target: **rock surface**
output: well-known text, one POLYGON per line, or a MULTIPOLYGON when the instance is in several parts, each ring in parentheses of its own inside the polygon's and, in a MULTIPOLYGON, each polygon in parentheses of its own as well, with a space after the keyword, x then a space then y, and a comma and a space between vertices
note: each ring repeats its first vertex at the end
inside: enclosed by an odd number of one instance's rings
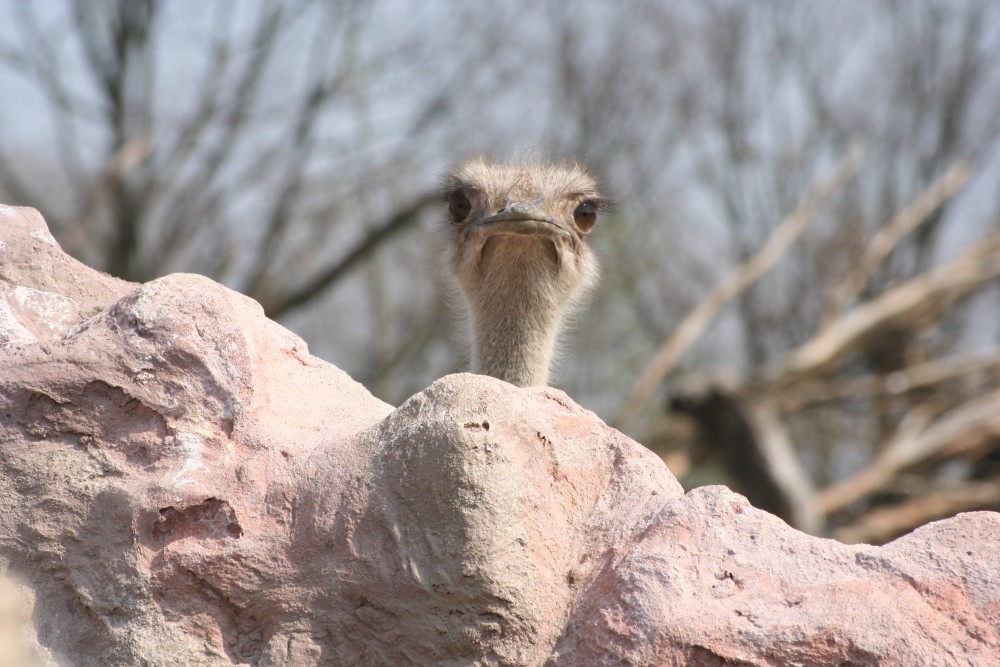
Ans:
MULTIPOLYGON (((22 638, 37 664, 107 665, 1000 665, 1000 515, 978 512, 930 525, 885 547, 851 546, 803 535, 720 486, 684 493, 659 459, 553 389, 522 389, 488 378, 463 374, 446 377, 393 410, 335 367, 309 355, 302 340, 266 319, 256 303, 202 277, 178 274, 137 286, 96 273, 62 254, 35 211, 0 207, 0 584, 28 605, 22 638)), ((0 639, 11 635, 0 618, 0 639)))

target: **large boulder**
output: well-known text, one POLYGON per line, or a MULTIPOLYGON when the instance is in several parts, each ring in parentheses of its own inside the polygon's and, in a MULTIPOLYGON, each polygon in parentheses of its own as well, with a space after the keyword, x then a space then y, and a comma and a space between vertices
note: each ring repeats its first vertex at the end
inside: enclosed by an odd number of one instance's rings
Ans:
POLYGON ((721 486, 684 492, 659 459, 553 388, 520 389, 491 378, 462 374, 445 377, 393 410, 331 364, 310 356, 302 340, 266 318, 257 303, 202 277, 176 274, 138 286, 93 271, 64 255, 35 211, 0 206, 0 656, 18 654, 24 664, 109 665, 1000 665, 1000 515, 978 512, 930 525, 885 547, 849 546, 799 533, 721 486))

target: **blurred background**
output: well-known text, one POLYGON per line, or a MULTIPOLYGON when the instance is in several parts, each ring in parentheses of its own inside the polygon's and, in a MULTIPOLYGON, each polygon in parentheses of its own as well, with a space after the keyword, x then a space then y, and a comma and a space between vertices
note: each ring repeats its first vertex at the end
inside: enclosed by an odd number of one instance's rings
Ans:
POLYGON ((490 3, 384 0, 0 0, 0 202, 39 208, 63 248, 91 266, 136 282, 179 271, 202 273, 252 297, 274 318, 306 339, 312 352, 344 369, 382 399, 397 405, 438 377, 467 367, 466 330, 441 285, 443 207, 435 192, 446 166, 475 153, 579 160, 599 174, 616 206, 599 223, 594 244, 605 268, 602 284, 566 342, 555 385, 662 456, 687 487, 724 482, 801 529, 848 541, 885 542, 928 521, 975 509, 1000 509, 1000 4, 989 0, 652 2, 496 0, 490 3))

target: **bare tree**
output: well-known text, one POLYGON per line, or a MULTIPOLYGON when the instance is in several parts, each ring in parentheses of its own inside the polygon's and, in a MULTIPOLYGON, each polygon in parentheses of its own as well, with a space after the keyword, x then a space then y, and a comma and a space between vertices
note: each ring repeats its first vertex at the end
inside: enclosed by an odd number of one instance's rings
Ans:
MULTIPOLYGON (((486 39, 443 53, 425 38, 427 25, 440 17, 417 11, 402 15, 391 2, 297 0, 221 1, 190 8, 153 0, 68 1, 60 4, 12 3, 3 9, 12 16, 0 49, 0 66, 37 95, 51 131, 51 155, 39 174, 17 168, 23 157, 45 155, 44 143, 19 147, 17 125, 0 127, 0 188, 7 202, 40 207, 66 249, 98 268, 129 280, 146 281, 175 270, 199 272, 227 283, 258 300, 270 316, 280 318, 314 305, 396 238, 416 235, 437 204, 435 165, 424 164, 425 143, 462 126, 451 95, 458 80, 471 92, 489 82, 443 66, 450 55, 468 66, 485 59, 498 43, 486 39), (434 75, 412 76, 419 63, 436 70, 434 75)), ((391 347, 370 373, 380 377, 422 349, 432 336, 401 337, 394 326, 391 347)), ((415 300, 411 292, 392 299, 393 310, 410 303, 431 310, 436 299, 415 300)), ((448 17, 460 24, 462 11, 448 17)))
MULTIPOLYGON (((991 10, 983 3, 969 3, 955 16, 928 2, 911 14, 912 6, 880 8, 881 18, 904 29, 876 31, 862 47, 882 55, 870 72, 845 72, 849 54, 825 39, 822 29, 858 27, 848 12, 801 14, 778 2, 752 7, 710 2, 703 25, 711 48, 703 96, 720 87, 708 124, 718 142, 699 158, 706 185, 715 191, 738 264, 679 324, 650 362, 618 415, 626 427, 670 373, 671 419, 693 418, 708 449, 720 452, 725 477, 762 506, 807 529, 853 540, 884 541, 928 520, 973 507, 996 506, 991 495, 971 492, 996 475, 994 405, 997 334, 977 331, 974 294, 986 299, 998 276, 995 196, 979 202, 991 213, 970 215, 959 206, 963 186, 998 182, 994 165, 974 174, 969 165, 994 161, 1000 142, 996 120, 998 71, 989 56, 998 46, 984 15, 991 10), (806 189, 801 177, 815 173, 832 147, 857 134, 871 146, 856 178, 839 188, 793 246, 781 242, 789 223, 775 226, 806 189), (727 372, 682 366, 681 361, 732 301, 746 347, 742 360, 727 372), (948 232, 976 240, 964 250, 946 242, 948 232), (781 96, 794 101, 794 115, 781 117, 781 96), (964 350, 973 342, 986 350, 975 355, 964 350), (775 132, 776 116, 790 131, 775 132), (757 270, 766 257, 769 272, 757 270)), ((676 430, 650 424, 649 430, 669 435, 676 430)))
POLYGON ((505 154, 536 150, 579 159, 600 174, 616 205, 594 231, 605 277, 564 355, 556 381, 582 403, 611 418, 643 376, 619 424, 661 452, 688 485, 722 480, 803 527, 852 539, 884 540, 926 518, 962 508, 997 506, 984 485, 1000 473, 989 418, 998 345, 993 239, 1000 213, 1000 46, 998 7, 987 0, 889 2, 577 2, 569 12, 561 3, 497 2, 488 13, 449 3, 271 0, 177 4, 151 0, 32 3, 0 0, 0 79, 17 82, 35 106, 29 124, 12 105, 0 105, 0 194, 6 202, 39 206, 66 247, 92 265, 141 281, 175 270, 203 272, 253 296, 327 358, 396 403, 444 373, 467 368, 458 328, 435 285, 437 178, 446 165, 476 152, 505 154), (864 159, 836 177, 822 198, 815 188, 858 139, 868 147, 864 159))

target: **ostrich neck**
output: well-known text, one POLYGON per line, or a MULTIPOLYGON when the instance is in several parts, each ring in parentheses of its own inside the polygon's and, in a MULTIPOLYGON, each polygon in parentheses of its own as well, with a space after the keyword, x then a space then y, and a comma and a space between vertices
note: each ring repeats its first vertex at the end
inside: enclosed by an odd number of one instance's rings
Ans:
POLYGON ((492 293, 474 303, 472 310, 475 344, 473 366, 474 372, 492 376, 519 386, 543 386, 547 384, 557 336, 562 318, 562 305, 553 293, 523 277, 508 289, 492 293))

